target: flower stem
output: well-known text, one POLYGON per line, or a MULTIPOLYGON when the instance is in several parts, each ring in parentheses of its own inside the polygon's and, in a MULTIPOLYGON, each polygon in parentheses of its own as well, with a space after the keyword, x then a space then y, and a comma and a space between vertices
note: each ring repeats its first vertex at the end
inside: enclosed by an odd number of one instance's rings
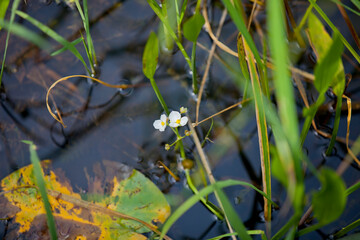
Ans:
POLYGON ((162 96, 154 79, 155 78, 150 78, 150 82, 157 97, 159 101, 167 115, 168 116, 170 112, 169 111, 167 106, 162 96))
MULTIPOLYGON (((164 100, 156 83, 154 77, 150 78, 150 82, 155 93, 159 101, 167 115, 168 117, 170 113, 168 108, 164 100)), ((179 139, 178 143, 177 143, 180 149, 180 154, 182 159, 185 159, 186 157, 186 156, 182 140, 177 128, 174 129, 173 129, 175 133, 180 140, 179 139)))

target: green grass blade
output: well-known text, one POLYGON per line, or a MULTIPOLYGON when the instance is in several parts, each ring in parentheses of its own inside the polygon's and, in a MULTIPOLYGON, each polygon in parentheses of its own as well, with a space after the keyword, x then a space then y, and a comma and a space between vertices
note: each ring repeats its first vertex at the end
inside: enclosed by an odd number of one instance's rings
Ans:
MULTIPOLYGON (((61 48, 56 51, 54 51, 54 52, 49 55, 51 56, 55 56, 60 54, 67 50, 67 48, 65 47, 63 47, 61 48)), ((72 45, 75 46, 79 43, 82 42, 82 38, 79 38, 71 42, 72 45)))
MULTIPOLYGON (((338 0, 330 0, 333 2, 340 5, 346 9, 359 16, 360 16, 360 12, 357 11, 344 4, 338 0)), ((357 0, 359 4, 360 4, 360 1, 358 0, 357 0)))
MULTIPOLYGON (((0 87, 1 85, 2 79, 5 63, 8 45, 9 40, 13 22, 14 22, 15 15, 15 11, 16 11, 20 2, 20 0, 14 0, 12 7, 11 12, 10 20, 7 28, 8 30, 6 38, 4 53, 3 58, 0 75, 0 87)), ((9 3, 6 0, 1 0, 0 10, 1 9, 2 9, 4 10, 4 15, 1 19, 1 16, 0 19, 1 23, 0 28, 5 26, 3 24, 5 23, 4 18, 6 11, 7 7, 3 9, 3 7, 5 7, 6 3, 6 1, 8 6, 9 3)))
POLYGON ((0 20, 0 25, 12 33, 36 45, 40 48, 45 50, 49 50, 50 48, 48 41, 39 35, 26 28, 19 24, 15 23, 10 24, 10 22, 6 21, 0 20))
MULTIPOLYGON (((270 158, 270 154, 268 134, 266 118, 265 111, 263 103, 263 95, 261 89, 259 78, 257 74, 256 67, 253 56, 247 42, 243 41, 244 46, 245 50, 245 54, 247 58, 247 63, 250 75, 253 94, 255 101, 256 120, 257 124, 259 144, 261 164, 262 176, 263 187, 268 196, 271 196, 271 179, 270 158)), ((264 214, 267 221, 271 221, 271 204, 264 198, 264 214)))
POLYGON ((182 6, 181 10, 178 24, 181 25, 181 23, 185 14, 186 9, 188 0, 184 0, 182 6))
POLYGON ((355 191, 360 188, 360 181, 358 181, 358 182, 349 187, 346 191, 346 195, 349 195, 355 191))
MULTIPOLYGON (((3 20, 4 20, 6 12, 8 8, 8 6, 10 2, 10 0, 1 0, 0 3, 0 19, 3 20)), ((1 31, 1 26, 0 29, 1 31)))
POLYGON ((83 58, 77 49, 69 42, 57 33, 48 27, 32 17, 25 13, 20 11, 16 11, 16 14, 28 21, 45 33, 47 35, 52 38, 56 41, 61 44, 74 54, 83 64, 87 71, 90 72, 83 58))
POLYGON ((331 138, 330 143, 326 151, 326 155, 328 156, 331 155, 332 151, 333 148, 335 144, 338 131, 339 127, 341 114, 342 101, 342 97, 341 95, 337 97, 336 112, 335 116, 334 125, 332 133, 332 137, 331 138))
POLYGON ((276 0, 272 0, 267 3, 268 28, 272 30, 269 33, 269 39, 271 54, 274 61, 274 81, 276 97, 279 108, 279 115, 285 132, 292 146, 298 146, 299 144, 298 122, 294 95, 293 91, 293 87, 288 69, 288 52, 286 40, 284 21, 284 7, 282 1, 276 0))
MULTIPOLYGON (((247 231, 248 235, 260 235, 262 240, 267 240, 267 238, 263 230, 249 230, 247 231)), ((222 239, 226 237, 230 237, 235 235, 235 236, 238 234, 234 233, 229 233, 221 235, 220 235, 213 238, 207 240, 218 240, 222 239)))
POLYGON ((360 1, 358 0, 351 0, 352 3, 359 9, 360 9, 360 1))
POLYGON ((193 90, 194 94, 198 94, 198 85, 197 78, 196 61, 196 42, 197 41, 193 42, 192 53, 191 57, 192 69, 192 80, 193 90))
MULTIPOLYGON (((183 214, 200 200, 200 198, 205 196, 215 191, 214 184, 206 187, 200 190, 198 194, 192 196, 188 199, 177 209, 174 212, 168 219, 163 226, 162 231, 162 233, 160 237, 161 238, 167 233, 170 228, 183 214)), ((272 204, 276 205, 265 193, 257 188, 251 184, 243 181, 231 180, 227 180, 223 181, 219 181, 215 184, 220 188, 222 188, 226 187, 239 185, 252 188, 252 189, 256 191, 268 199, 272 204)))
POLYGON ((314 0, 309 0, 309 1, 311 4, 317 11, 320 15, 335 33, 336 31, 339 35, 341 40, 346 47, 351 53, 356 60, 360 63, 360 57, 348 42, 339 31, 336 27, 330 20, 320 7, 318 6, 314 0))
POLYGON ((264 69, 264 65, 261 59, 259 53, 253 40, 250 34, 247 29, 246 25, 244 21, 244 17, 242 15, 241 11, 237 11, 233 4, 232 4, 230 0, 222 0, 231 17, 238 29, 245 39, 255 57, 257 63, 260 67, 260 69, 264 69))
POLYGON ((190 58, 186 52, 183 46, 176 35, 172 28, 170 24, 162 13, 162 10, 155 0, 147 0, 148 3, 155 13, 157 15, 164 25, 166 29, 172 38, 173 38, 179 49, 183 55, 190 68, 192 67, 190 58))
POLYGON ((52 216, 51 206, 49 202, 43 174, 42 169, 40 164, 40 160, 36 152, 36 146, 30 141, 23 141, 24 143, 29 144, 30 155, 30 159, 32 163, 35 177, 36 183, 40 192, 46 213, 48 228, 49 228, 50 236, 52 240, 56 240, 57 238, 57 234, 55 222, 53 215, 52 216))
MULTIPOLYGON (((87 40, 87 44, 85 41, 83 37, 84 36, 82 36, 84 48, 85 48, 88 58, 89 62, 92 72, 94 72, 93 65, 94 65, 93 62, 92 53, 90 49, 89 42, 88 38, 87 40)), ((89 31, 87 27, 89 26, 86 23, 86 19, 80 4, 79 1, 80 0, 76 0, 75 3, 78 10, 80 16, 82 20, 86 35, 87 37, 89 31)), ((84 2, 83 2, 84 4, 86 3, 84 2)))
POLYGON ((231 226, 233 227, 240 239, 249 240, 251 240, 251 238, 247 232, 245 227, 242 221, 239 217, 225 194, 222 189, 220 189, 215 183, 214 188, 214 189, 218 195, 226 215, 228 219, 231 226))
POLYGON ((92 39, 90 32, 89 18, 88 13, 88 7, 87 0, 83 0, 84 17, 85 17, 84 27, 86 32, 87 44, 92 57, 92 65, 97 64, 97 60, 95 50, 92 39))
POLYGON ((245 83, 244 89, 243 92, 243 99, 246 99, 247 97, 247 93, 250 80, 249 70, 248 70, 245 53, 245 50, 241 33, 239 33, 237 39, 238 58, 242 74, 244 77, 246 82, 245 83))
POLYGON ((352 230, 358 227, 359 225, 360 227, 360 219, 357 219, 357 220, 348 225, 340 230, 341 231, 336 232, 333 236, 335 237, 335 239, 339 238, 343 236, 352 230))

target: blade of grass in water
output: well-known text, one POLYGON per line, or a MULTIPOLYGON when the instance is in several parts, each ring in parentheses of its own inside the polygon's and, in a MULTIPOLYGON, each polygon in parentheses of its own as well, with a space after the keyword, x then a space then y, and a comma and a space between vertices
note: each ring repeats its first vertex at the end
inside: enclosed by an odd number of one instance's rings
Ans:
POLYGON ((177 45, 179 48, 179 49, 183 55, 191 70, 192 66, 190 58, 186 52, 183 46, 174 32, 171 27, 170 24, 164 16, 160 7, 156 1, 154 0, 147 0, 148 3, 155 13, 159 18, 162 22, 166 28, 168 32, 174 40, 177 45))
POLYGON ((235 230, 240 239, 249 240, 251 240, 251 238, 247 232, 245 227, 242 221, 234 209, 229 200, 225 194, 222 189, 220 189, 215 183, 214 188, 215 192, 216 191, 218 195, 225 212, 226 215, 231 225, 235 230))
MULTIPOLYGON (((5 45, 4 53, 3 58, 0 75, 0 87, 1 85, 2 79, 5 63, 8 45, 9 40, 13 22, 15 17, 15 12, 17 9, 20 2, 20 0, 14 0, 11 10, 11 14, 9 23, 7 28, 8 30, 5 45)), ((4 27, 5 23, 4 18, 5 17, 0 18, 1 23, 0 27, 4 27)), ((6 1, 1 1, 1 8, 4 9, 4 8, 3 8, 6 3, 6 1)), ((4 16, 5 16, 6 9, 5 8, 4 16)), ((21 31, 17 32, 20 33, 21 31)))
POLYGON ((270 50, 274 64, 274 81, 276 98, 279 109, 279 114, 284 130, 293 146, 298 146, 299 139, 298 126, 298 122, 292 82, 291 81, 289 72, 287 67, 288 65, 288 52, 284 28, 285 28, 283 20, 284 18, 284 13, 282 1, 273 0, 268 2, 267 8, 268 24, 268 28, 272 29, 269 33, 270 50))
POLYGON ((39 35, 24 27, 23 26, 16 23, 12 23, 10 27, 10 25, 10 23, 6 21, 0 20, 0 25, 9 31, 10 28, 11 28, 10 32, 36 45, 40 48, 46 50, 46 51, 50 49, 50 45, 49 45, 48 41, 39 35))
MULTIPOLYGON (((259 77, 256 71, 256 66, 254 60, 254 56, 251 52, 247 43, 248 42, 243 41, 245 52, 246 57, 247 55, 247 62, 250 75, 251 82, 253 93, 255 100, 255 106, 258 135, 260 152, 261 166, 262 174, 263 188, 267 195, 271 197, 271 181, 270 158, 269 143, 267 130, 267 126, 264 107, 263 102, 263 96, 261 90, 260 84, 259 77)), ((264 215, 266 220, 269 221, 271 220, 271 204, 264 198, 264 215)))
POLYGON ((20 11, 16 11, 16 14, 28 21, 38 28, 50 37, 54 39, 56 41, 61 44, 74 54, 83 64, 86 69, 88 73, 91 73, 86 64, 83 58, 77 49, 69 42, 61 36, 47 26, 25 13, 20 11))
POLYGON ((336 113, 335 115, 334 126, 332 133, 332 137, 331 138, 330 143, 326 151, 326 155, 329 156, 332 152, 332 150, 335 144, 338 131, 340 123, 341 112, 342 102, 342 95, 339 95, 338 97, 337 95, 336 113))
MULTIPOLYGON (((214 184, 212 184, 200 190, 198 194, 192 196, 188 199, 177 209, 174 212, 168 219, 163 226, 162 231, 162 235, 159 237, 161 238, 167 233, 170 228, 183 214, 200 200, 200 198, 205 196, 215 191, 215 189, 214 184)), ((224 181, 219 181, 215 183, 216 184, 218 188, 223 188, 225 187, 239 185, 249 187, 253 189, 259 193, 264 196, 273 204, 275 204, 265 193, 257 188, 251 184, 246 182, 234 180, 226 180, 224 181)))
POLYGON ((264 69, 264 65, 262 62, 259 54, 255 44, 250 34, 247 29, 246 25, 244 21, 244 17, 242 16, 241 11, 237 11, 233 4, 232 4, 230 0, 222 0, 231 17, 238 29, 245 39, 255 57, 256 61, 260 68, 260 69, 264 69))
POLYGON ((84 45, 87 52, 88 57, 91 69, 92 69, 92 72, 94 72, 94 64, 96 64, 97 63, 96 56, 94 48, 93 43, 90 32, 89 21, 88 15, 87 0, 83 0, 83 6, 84 12, 82 9, 78 0, 75 1, 79 13, 83 23, 84 29, 85 30, 87 43, 85 44, 84 45))
MULTIPOLYGON (((66 47, 62 47, 64 48, 59 48, 61 49, 57 50, 50 54, 50 56, 55 56, 62 53, 68 49, 66 47)), ((82 38, 79 38, 71 42, 72 45, 75 46, 82 41, 82 38)))
MULTIPOLYGON (((360 12, 357 11, 349 7, 338 0, 330 0, 333 2, 340 5, 353 13, 359 16, 360 16, 360 12)), ((360 4, 360 1, 358 0, 357 0, 359 4, 360 4)))
POLYGON ((343 36, 333 23, 330 20, 320 7, 318 6, 314 0, 309 0, 309 1, 311 4, 317 11, 320 15, 330 27, 333 31, 338 33, 340 36, 340 38, 343 43, 351 53, 356 60, 360 63, 360 57, 352 47, 349 43, 343 36))
POLYGON ((44 204, 44 207, 46 212, 47 222, 50 234, 50 238, 53 240, 57 240, 57 234, 55 222, 54 218, 52 214, 51 207, 47 193, 43 174, 42 169, 40 164, 40 160, 36 152, 36 146, 30 141, 23 141, 24 143, 29 144, 30 154, 30 159, 32 163, 35 177, 36 183, 40 192, 42 200, 44 204))
MULTIPOLYGON (((4 20, 6 12, 8 8, 10 1, 11 0, 1 0, 0 3, 0 19, 3 20, 4 20)), ((1 31, 1 26, 0 29, 1 31)))

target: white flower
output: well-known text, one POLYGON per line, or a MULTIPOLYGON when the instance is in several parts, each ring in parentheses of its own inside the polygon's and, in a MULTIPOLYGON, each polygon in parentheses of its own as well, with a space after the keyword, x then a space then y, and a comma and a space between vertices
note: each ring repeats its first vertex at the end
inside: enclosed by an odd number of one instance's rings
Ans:
POLYGON ((165 114, 162 114, 159 120, 155 120, 153 124, 154 128, 157 129, 162 132, 165 130, 167 121, 167 118, 165 114))
POLYGON ((172 127, 174 127, 183 126, 187 124, 188 120, 188 118, 186 117, 181 117, 181 115, 180 113, 176 111, 172 111, 169 116, 170 121, 169 125, 172 127))

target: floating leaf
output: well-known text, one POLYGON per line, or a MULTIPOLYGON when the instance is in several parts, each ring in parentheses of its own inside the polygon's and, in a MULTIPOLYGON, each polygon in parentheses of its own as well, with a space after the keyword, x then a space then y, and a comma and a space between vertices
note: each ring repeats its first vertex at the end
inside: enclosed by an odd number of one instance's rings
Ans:
POLYGON ((159 46, 157 35, 153 32, 152 31, 145 46, 143 57, 143 70, 144 74, 147 78, 152 79, 155 73, 158 61, 158 55, 159 49, 158 44, 159 46))
POLYGON ((346 205, 346 189, 345 185, 343 181, 333 170, 325 168, 321 170, 319 178, 321 182, 321 187, 320 191, 315 193, 312 200, 312 204, 314 211, 314 215, 318 220, 320 224, 327 224, 337 219, 342 213, 346 205))
POLYGON ((183 31, 185 38, 187 38, 189 41, 196 42, 202 28, 205 22, 204 17, 198 12, 197 12, 185 22, 183 27, 183 31))
MULTIPOLYGON (((91 178, 85 171, 88 181, 88 193, 83 195, 73 192, 70 182, 59 169, 53 170, 50 165, 50 161, 43 161, 42 166, 45 177, 45 183, 48 190, 49 200, 56 223, 59 239, 65 232, 69 239, 75 239, 81 237, 88 239, 147 239, 142 233, 150 231, 141 221, 157 229, 153 224, 164 223, 170 212, 170 208, 164 196, 152 182, 139 172, 119 163, 104 160, 104 166, 94 166, 95 177, 91 178)), ((17 239, 31 239, 35 237, 48 238, 48 232, 43 230, 47 228, 45 212, 39 192, 35 185, 33 173, 33 165, 28 165, 9 175, 0 182, 3 193, 0 197, 0 217, 14 218, 9 224, 6 238, 17 239)))

